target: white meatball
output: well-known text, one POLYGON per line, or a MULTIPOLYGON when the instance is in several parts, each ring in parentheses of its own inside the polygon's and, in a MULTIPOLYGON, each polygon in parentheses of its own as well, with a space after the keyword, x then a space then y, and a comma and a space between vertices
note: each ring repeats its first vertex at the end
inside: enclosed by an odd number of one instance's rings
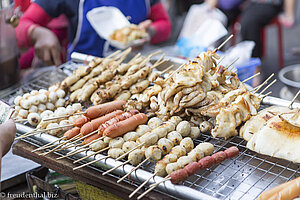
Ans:
POLYGON ((48 99, 46 95, 44 94, 38 94, 37 97, 40 103, 46 103, 48 99))
POLYGON ((71 124, 74 124, 75 120, 80 116, 70 116, 68 119, 71 124))
POLYGON ((174 145, 173 146, 173 142, 168 139, 164 138, 162 138, 158 141, 158 145, 161 150, 162 150, 163 154, 166 154, 170 152, 174 145))
POLYGON ((52 112, 55 108, 54 104, 53 104, 49 102, 46 103, 46 107, 48 110, 52 110, 52 112))
POLYGON ((168 139, 173 142, 174 145, 179 145, 182 139, 182 138, 181 134, 176 131, 174 131, 170 132, 167 136, 167 140, 168 139))
POLYGON ((193 159, 191 157, 187 156, 184 156, 180 157, 177 161, 177 163, 180 169, 181 168, 182 169, 183 168, 187 165, 193 162, 193 159))
POLYGON ((175 171, 180 169, 179 164, 178 166, 177 162, 173 163, 171 163, 167 164, 166 169, 167 174, 170 174, 175 171))
POLYGON ((127 152, 131 150, 137 146, 138 144, 136 142, 132 141, 128 141, 124 142, 124 143, 122 147, 122 150, 125 152, 127 152))
MULTIPOLYGON (((71 125, 70 121, 66 120, 63 120, 59 122, 59 126, 60 126, 63 127, 61 126, 71 125)), ((66 131, 72 128, 72 126, 68 126, 64 128, 62 128, 62 131, 66 131)))
POLYGON ((125 153, 121 148, 112 148, 108 150, 108 155, 113 158, 115 159, 119 157, 125 153))
POLYGON ((151 131, 152 133, 157 135, 159 139, 160 138, 166 137, 166 136, 168 133, 167 128, 165 128, 160 126, 151 131))
POLYGON ((155 129, 156 128, 164 122, 160 119, 156 117, 154 117, 152 118, 148 121, 148 125, 151 129, 155 129))
POLYGON ((191 127, 190 137, 193 139, 195 139, 199 137, 201 133, 199 128, 197 127, 191 127))
POLYGON ((153 146, 148 147, 145 152, 145 156, 148 160, 149 157, 149 160, 154 162, 160 160, 162 156, 162 152, 158 146, 157 145, 153 145, 153 146))
POLYGON ((100 140, 94 143, 89 145, 89 147, 90 147, 92 151, 98 151, 103 149, 108 145, 102 140, 100 140))
POLYGON ((32 95, 37 95, 39 92, 37 90, 33 90, 29 93, 32 95))
POLYGON ((109 137, 104 137, 103 140, 106 144, 110 144, 108 143, 113 139, 109 137))
POLYGON ((66 115, 66 111, 64 107, 60 107, 58 108, 54 111, 54 115, 58 117, 61 117, 66 115))
POLYGON ((44 119, 49 118, 49 116, 53 115, 53 112, 49 110, 46 110, 41 113, 41 118, 44 119))
POLYGON ((24 119, 26 119, 28 115, 28 111, 23 109, 20 109, 18 113, 18 115, 24 119))
POLYGON ((37 113, 30 113, 27 117, 28 122, 33 126, 36 126, 40 123, 41 119, 40 115, 37 113))
POLYGON ((188 153, 188 156, 192 158, 194 162, 196 162, 203 158, 204 157, 204 153, 199 149, 195 148, 193 150, 188 153))
POLYGON ((212 128, 212 124, 211 123, 207 121, 203 121, 200 125, 199 128, 200 126, 200 130, 202 133, 210 131, 212 128))
POLYGON ((31 104, 36 105, 37 105, 41 102, 39 102, 39 98, 36 96, 31 96, 27 99, 29 100, 31 104))
POLYGON ((15 106, 15 108, 14 108, 16 112, 19 112, 22 108, 19 106, 15 106))
POLYGON ((30 93, 27 93, 23 94, 23 99, 27 99, 31 96, 30 93))
POLYGON ((139 136, 138 136, 137 132, 132 131, 127 133, 123 136, 123 139, 126 141, 136 141, 139 136))
POLYGON ((69 104, 66 108, 66 111, 67 115, 71 115, 75 113, 75 109, 70 105, 69 104))
POLYGON ((32 105, 29 100, 27 100, 23 98, 22 100, 21 98, 20 105, 21 107, 25 109, 29 109, 31 106, 32 105))
POLYGON ((141 144, 142 142, 144 145, 145 146, 150 146, 154 144, 158 141, 158 137, 157 135, 152 133, 153 132, 149 132, 145 134, 144 135, 137 139, 137 142, 141 144))
POLYGON ((14 104, 17 106, 20 106, 20 102, 22 98, 21 96, 17 96, 14 100, 14 104))
POLYGON ((51 86, 47 89, 51 92, 55 92, 58 88, 58 86, 57 85, 53 85, 51 86))
POLYGON ((48 91, 44 89, 40 89, 39 92, 41 94, 47 94, 48 92, 48 91))
POLYGON ((187 121, 183 121, 181 122, 177 125, 176 130, 178 132, 184 137, 188 136, 190 134, 191 130, 191 126, 189 122, 187 121))
POLYGON ((171 154, 173 154, 177 156, 178 158, 183 156, 186 155, 186 149, 184 147, 180 146, 177 146, 173 147, 170 153, 171 154))
POLYGON ((60 98, 64 98, 66 93, 65 92, 64 90, 60 89, 59 88, 56 92, 57 96, 60 98))
POLYGON ((178 157, 174 154, 168 154, 162 159, 167 163, 172 163, 177 161, 178 157))
POLYGON ((109 147, 114 148, 122 148, 122 147, 124 143, 124 139, 121 137, 117 137, 113 139, 109 142, 109 147))
POLYGON ((176 128, 175 124, 173 122, 169 121, 165 122, 160 126, 167 128, 168 133, 174 131, 176 128))
POLYGON ((45 104, 39 104, 38 107, 38 111, 39 113, 43 112, 47 109, 45 104))
POLYGON ((162 160, 158 162, 157 162, 155 166, 155 172, 158 176, 163 177, 165 177, 167 175, 166 168, 167 163, 166 163, 162 160))
POLYGON ((144 151, 143 151, 140 149, 135 149, 135 150, 130 153, 129 152, 128 159, 129 161, 130 159, 130 163, 135 166, 136 165, 137 165, 143 161, 144 159, 144 151))
POLYGON ((82 109, 82 107, 80 103, 76 103, 72 105, 73 109, 76 111, 81 111, 82 109))
POLYGON ((61 98, 60 98, 55 102, 55 106, 57 107, 61 107, 65 106, 65 99, 61 98))
POLYGON ((38 107, 34 105, 33 105, 29 108, 28 112, 29 110, 29 113, 37 113, 38 111, 38 107))
POLYGON ((211 155, 214 151, 214 147, 211 143, 207 142, 204 142, 199 144, 195 147, 200 150, 204 153, 205 156, 211 155))
POLYGON ((174 123, 176 127, 182 120, 181 117, 177 116, 172 116, 169 121, 174 123))
POLYGON ((49 95, 49 100, 53 103, 57 101, 58 97, 56 93, 54 92, 50 92, 49 95))
POLYGON ((60 131, 61 130, 57 127, 59 127, 58 123, 50 123, 47 125, 47 129, 53 129, 47 132, 51 135, 57 135, 60 131))
POLYGON ((136 130, 136 132, 138 135, 138 137, 140 137, 146 133, 151 131, 151 128, 147 125, 139 125, 136 130))
POLYGON ((193 148, 194 150, 194 144, 191 138, 187 137, 185 138, 180 142, 180 146, 184 147, 185 148, 187 153, 191 151, 193 148))

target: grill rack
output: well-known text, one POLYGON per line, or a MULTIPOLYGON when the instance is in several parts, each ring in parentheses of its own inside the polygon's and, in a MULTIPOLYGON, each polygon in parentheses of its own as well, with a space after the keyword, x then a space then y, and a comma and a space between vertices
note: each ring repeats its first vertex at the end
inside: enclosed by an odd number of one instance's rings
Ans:
MULTIPOLYGON (((196 174, 190 177, 182 183, 183 186, 194 189, 195 193, 201 195, 193 198, 206 198, 208 194, 212 199, 216 198, 221 199, 256 199, 261 192, 300 176, 300 165, 285 160, 259 154, 246 148, 246 141, 242 138, 238 136, 232 137, 227 140, 220 138, 214 138, 210 135, 205 133, 195 140, 195 146, 201 142, 209 142, 215 145, 215 152, 226 149, 231 146, 235 145, 239 148, 240 152, 238 156, 234 158, 225 161, 208 169, 200 171, 196 174)), ((49 71, 43 72, 26 84, 21 87, 11 90, 1 95, 0 98, 12 105, 15 95, 20 95, 24 92, 28 92, 34 89, 48 88, 51 85, 61 81, 65 78, 65 74, 69 74, 79 65, 73 62, 67 62, 55 71, 49 71)), ((168 182, 159 186, 157 191, 161 191, 171 197, 180 198, 190 197, 188 193, 183 190, 183 194, 174 193, 174 185, 168 182)), ((23 140, 38 147, 48 142, 52 141, 56 138, 43 133, 23 140)), ((266 99, 265 104, 270 105, 274 104, 286 106, 289 102, 279 99, 270 97, 266 99)), ((154 164, 149 162, 143 165, 141 170, 137 170, 153 173, 154 164)), ((126 171, 127 164, 123 169, 118 171, 117 175, 111 173, 108 175, 118 178, 123 174, 131 170, 130 166, 126 171)), ((82 157, 92 152, 85 152, 69 157, 71 160, 82 157)), ((143 181, 143 177, 140 181, 130 181, 127 179, 123 180, 128 183, 137 186, 143 181)), ((102 173, 103 171, 99 166, 99 162, 92 166, 88 166, 102 173)), ((24 131, 24 127, 18 124, 18 134, 24 131)), ((97 155, 85 161, 90 161, 102 155, 97 155)), ((134 173, 133 177, 139 179, 139 173, 134 173)), ((181 186, 176 185, 175 188, 181 190, 181 186)), ((106 160, 100 165, 102 168, 106 160)), ((64 153, 57 152, 58 154, 63 155, 64 153)), ((161 180, 158 176, 155 180, 161 180)), ((154 182, 151 180, 148 185, 154 182)), ((261 107, 266 108, 263 104, 261 107)), ((27 130, 31 130, 27 126, 27 130)), ((298 104, 293 106, 300 106, 298 104)), ((81 164, 86 162, 80 162, 81 164)))

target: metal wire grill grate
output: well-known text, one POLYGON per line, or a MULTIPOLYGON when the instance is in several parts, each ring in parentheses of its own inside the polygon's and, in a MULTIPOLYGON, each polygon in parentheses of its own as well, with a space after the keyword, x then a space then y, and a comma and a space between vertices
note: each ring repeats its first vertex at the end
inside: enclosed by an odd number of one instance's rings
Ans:
MULTIPOLYGON (((202 134, 198 139, 194 140, 196 145, 202 142, 209 142, 215 145, 215 152, 226 149, 232 146, 237 146, 240 151, 239 155, 233 159, 229 159, 208 169, 200 171, 183 182, 183 185, 220 199, 255 199, 261 192, 300 176, 300 165, 284 160, 262 155, 247 149, 245 140, 238 136, 233 137, 227 140, 220 138, 214 138, 209 134, 202 134)), ((44 72, 27 84, 23 85, 19 88, 10 91, 0 97, 1 98, 12 105, 15 96, 36 89, 47 88, 51 85, 63 80, 66 75, 64 73, 69 74, 78 65, 71 62, 69 62, 60 67, 60 70, 44 72)), ((145 171, 154 172, 154 163, 147 162, 142 167, 145 171)), ((28 139, 25 140, 37 146, 43 145, 38 141, 28 139)), ((125 181, 138 187, 139 182, 135 182, 125 179, 125 181)), ((93 166, 89 166, 101 173, 104 172, 100 168, 93 166)), ((117 175, 111 174, 110 175, 116 178, 121 178, 117 175)), ((75 159, 75 157, 70 157, 71 161, 75 159)))

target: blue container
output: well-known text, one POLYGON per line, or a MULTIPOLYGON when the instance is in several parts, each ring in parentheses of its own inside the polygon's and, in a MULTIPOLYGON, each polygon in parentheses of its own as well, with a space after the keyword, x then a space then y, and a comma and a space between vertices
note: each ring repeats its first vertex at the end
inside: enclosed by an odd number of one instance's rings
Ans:
MULTIPOLYGON (((253 75, 254 75, 256 68, 261 65, 261 60, 258 58, 251 58, 248 63, 246 63, 243 65, 239 66, 235 66, 236 70, 237 68, 237 73, 240 80, 242 81, 253 75)), ((248 84, 252 87, 253 79, 250 80, 245 83, 248 84)))

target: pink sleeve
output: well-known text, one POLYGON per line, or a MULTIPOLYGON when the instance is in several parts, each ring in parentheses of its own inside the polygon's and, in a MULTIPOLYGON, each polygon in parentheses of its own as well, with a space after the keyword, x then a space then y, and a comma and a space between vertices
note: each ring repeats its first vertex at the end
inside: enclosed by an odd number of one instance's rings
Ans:
POLYGON ((20 47, 28 47, 32 46, 32 42, 28 32, 30 27, 34 25, 37 26, 43 26, 45 27, 51 19, 51 18, 38 4, 34 3, 32 3, 21 18, 19 22, 19 24, 16 29, 16 35, 19 48, 20 47))
POLYGON ((151 7, 151 11, 150 18, 153 22, 151 26, 155 29, 156 32, 154 36, 152 37, 151 42, 153 44, 159 43, 164 41, 168 39, 170 37, 171 29, 171 23, 167 12, 164 7, 162 3, 157 3, 151 7))

